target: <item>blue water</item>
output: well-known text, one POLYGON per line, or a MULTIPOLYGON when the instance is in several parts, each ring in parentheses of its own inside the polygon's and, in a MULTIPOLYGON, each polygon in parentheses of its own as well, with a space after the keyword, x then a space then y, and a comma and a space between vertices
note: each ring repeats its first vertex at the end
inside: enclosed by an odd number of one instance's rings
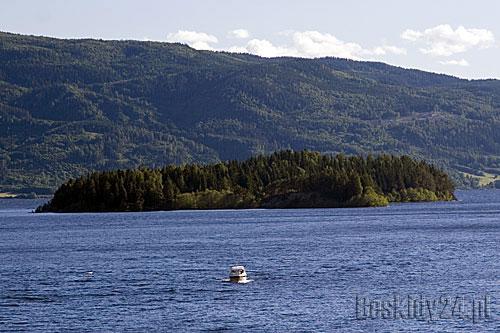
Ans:
POLYGON ((33 214, 29 212, 41 201, 25 200, 0 200, 0 331, 57 331, 202 331, 279 332, 442 331, 446 332, 469 331, 500 331, 498 300, 500 289, 500 191, 458 191, 459 202, 441 203, 399 204, 387 208, 153 212, 147 213, 73 214, 33 214), (488 303, 482 317, 468 315, 467 311, 453 311, 437 303, 437 310, 444 313, 443 318, 429 317, 426 311, 404 318, 396 311, 383 318, 376 310, 376 303, 407 296, 436 303, 439 299, 462 300, 464 305, 488 303), (253 282, 246 284, 223 283, 231 264, 244 264, 253 282), (361 307, 374 301, 372 308, 361 307))

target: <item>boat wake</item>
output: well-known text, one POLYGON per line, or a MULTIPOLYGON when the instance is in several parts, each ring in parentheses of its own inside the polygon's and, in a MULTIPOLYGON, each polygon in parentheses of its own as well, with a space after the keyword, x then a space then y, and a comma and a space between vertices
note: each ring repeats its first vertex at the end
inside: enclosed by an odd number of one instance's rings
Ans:
POLYGON ((249 279, 238 281, 231 281, 231 279, 227 279, 229 278, 225 279, 222 279, 222 282, 224 282, 238 284, 246 284, 254 281, 253 279, 249 279))

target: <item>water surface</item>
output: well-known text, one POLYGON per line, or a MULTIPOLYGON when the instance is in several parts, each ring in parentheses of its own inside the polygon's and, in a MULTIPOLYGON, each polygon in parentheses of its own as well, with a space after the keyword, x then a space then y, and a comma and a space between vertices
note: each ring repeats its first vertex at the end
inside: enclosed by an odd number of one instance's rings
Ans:
POLYGON ((30 214, 40 200, 0 200, 0 330, 57 331, 207 331, 274 332, 299 331, 340 332, 379 331, 485 331, 500 332, 497 300, 500 289, 499 261, 500 235, 500 191, 458 191, 459 202, 399 204, 384 208, 150 212, 146 213, 64 214, 30 214), (381 318, 381 313, 355 312, 362 300, 383 302, 398 297, 407 297, 435 302, 447 298, 455 300, 463 298, 465 306, 488 299, 490 312, 487 318, 471 318, 466 311, 445 312, 442 317, 417 316, 381 318), (242 285, 223 283, 231 264, 244 264, 254 282, 242 285))

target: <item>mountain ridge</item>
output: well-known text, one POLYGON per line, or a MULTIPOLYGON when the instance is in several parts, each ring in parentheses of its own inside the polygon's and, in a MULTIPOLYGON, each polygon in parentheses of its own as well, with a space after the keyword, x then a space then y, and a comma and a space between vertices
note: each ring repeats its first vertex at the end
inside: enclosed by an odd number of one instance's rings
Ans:
POLYGON ((500 86, 499 80, 470 80, 379 63, 333 58, 263 58, 253 55, 195 50, 183 44, 125 40, 61 39, 0 33, 0 191, 49 193, 67 178, 80 176, 92 171, 197 162, 205 163, 231 159, 244 159, 252 155, 284 149, 309 149, 329 153, 365 154, 374 153, 407 154, 430 161, 453 172, 458 182, 471 182, 458 175, 500 174, 500 86))

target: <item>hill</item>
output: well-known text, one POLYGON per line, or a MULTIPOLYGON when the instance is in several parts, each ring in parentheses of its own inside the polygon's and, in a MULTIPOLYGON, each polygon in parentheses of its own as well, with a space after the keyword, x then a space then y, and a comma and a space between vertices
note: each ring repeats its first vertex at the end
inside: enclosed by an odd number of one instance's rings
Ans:
POLYGON ((369 153, 406 154, 433 162, 456 175, 462 173, 479 176, 500 174, 500 82, 495 80, 471 81, 378 63, 329 58, 316 59, 278 58, 269 59, 248 55, 195 50, 180 44, 132 41, 68 40, 0 33, 0 192, 26 192, 49 193, 65 180, 96 170, 160 166, 192 162, 207 163, 231 159, 245 159, 252 155, 286 149, 365 155, 369 153))
POLYGON ((416 161, 406 156, 397 157, 385 155, 376 157, 346 157, 342 154, 334 157, 306 151, 299 152, 283 151, 267 156, 257 156, 242 162, 235 161, 205 165, 194 164, 178 166, 171 165, 160 169, 141 168, 134 170, 120 170, 95 173, 67 181, 57 190, 49 203, 37 208, 37 212, 91 212, 200 209, 273 208, 363 207, 385 206, 390 202, 453 200, 454 185, 445 173, 422 161, 416 161))

